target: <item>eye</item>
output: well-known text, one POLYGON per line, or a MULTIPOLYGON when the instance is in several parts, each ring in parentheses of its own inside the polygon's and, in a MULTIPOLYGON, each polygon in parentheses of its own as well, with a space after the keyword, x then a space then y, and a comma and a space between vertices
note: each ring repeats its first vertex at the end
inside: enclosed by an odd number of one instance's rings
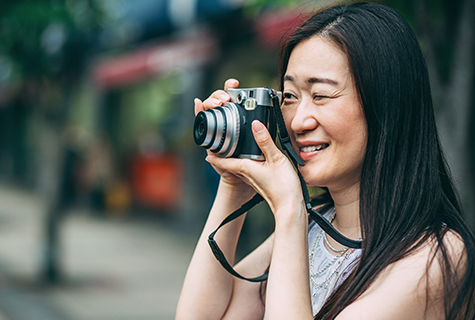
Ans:
POLYGON ((313 99, 319 101, 327 98, 331 98, 329 96, 320 94, 315 94, 313 97, 313 99))
POLYGON ((290 103, 297 99, 295 95, 291 93, 287 92, 284 92, 283 97, 283 103, 290 103))

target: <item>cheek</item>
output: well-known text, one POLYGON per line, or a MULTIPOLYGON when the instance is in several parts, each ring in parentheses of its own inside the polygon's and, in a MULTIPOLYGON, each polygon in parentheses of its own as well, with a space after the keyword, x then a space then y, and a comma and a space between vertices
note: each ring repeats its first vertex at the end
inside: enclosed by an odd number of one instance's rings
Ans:
POLYGON ((349 121, 348 123, 346 135, 347 145, 352 151, 352 155, 356 161, 361 162, 363 159, 366 152, 367 140, 367 129, 366 122, 359 119, 356 121, 349 121))
POLYGON ((283 110, 282 108, 282 113, 284 120, 287 132, 291 141, 291 143, 295 151, 298 152, 299 149, 296 142, 295 137, 294 131, 292 129, 292 124, 295 118, 295 110, 292 108, 284 108, 283 110))
POLYGON ((291 125, 295 115, 295 111, 291 108, 283 108, 281 109, 284 120, 286 127, 287 130, 289 134, 292 132, 291 127, 291 125))
POLYGON ((358 112, 356 113, 347 113, 342 112, 333 115, 332 120, 328 122, 327 131, 333 133, 331 138, 335 139, 352 150, 360 150, 364 154, 366 149, 367 135, 367 126, 365 118, 358 112))
POLYGON ((361 136, 366 136, 367 128, 366 120, 364 114, 359 105, 349 104, 344 104, 344 106, 339 108, 338 112, 332 114, 334 121, 339 123, 341 127, 346 127, 346 131, 352 132, 361 136))
POLYGON ((368 134, 367 126, 367 122, 362 113, 358 113, 351 123, 353 127, 354 134, 356 135, 358 142, 358 143, 364 150, 366 149, 367 139, 367 132, 368 134))

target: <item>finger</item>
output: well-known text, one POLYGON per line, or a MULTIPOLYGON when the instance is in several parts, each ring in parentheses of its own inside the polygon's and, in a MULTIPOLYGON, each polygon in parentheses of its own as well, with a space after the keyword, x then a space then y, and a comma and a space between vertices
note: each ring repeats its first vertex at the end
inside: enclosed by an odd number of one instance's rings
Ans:
POLYGON ((208 154, 205 160, 210 163, 213 167, 218 168, 224 171, 229 172, 233 174, 242 178, 246 175, 246 165, 242 164, 248 159, 228 158, 222 158, 213 153, 208 153, 208 154))
POLYGON ((258 120, 254 120, 252 123, 252 129, 254 137, 265 158, 269 162, 277 162, 281 160, 284 156, 280 150, 276 146, 273 140, 266 127, 258 120))
POLYGON ((230 96, 223 90, 218 90, 214 92, 203 102, 204 109, 206 110, 217 107, 230 100, 230 96))
POLYGON ((235 79, 232 78, 227 80, 226 81, 224 86, 225 90, 231 88, 237 88, 239 85, 239 81, 235 79))
POLYGON ((194 99, 194 103, 195 117, 200 111, 204 111, 204 108, 203 103, 200 99, 196 98, 194 99))

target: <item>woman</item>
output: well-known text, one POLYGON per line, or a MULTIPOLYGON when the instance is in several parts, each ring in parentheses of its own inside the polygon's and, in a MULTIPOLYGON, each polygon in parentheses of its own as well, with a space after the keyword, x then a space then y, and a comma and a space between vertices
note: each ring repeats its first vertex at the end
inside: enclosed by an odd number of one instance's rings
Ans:
MULTIPOLYGON (((309 224, 297 175, 288 159, 277 149, 265 127, 258 120, 252 123, 254 136, 266 159, 262 162, 243 159, 223 159, 209 153, 207 159, 222 176, 216 198, 190 264, 177 310, 177 319, 264 319, 409 319, 474 319, 475 249, 473 237, 462 218, 460 206, 441 149, 436 130, 427 71, 417 40, 407 23, 394 10, 382 5, 361 3, 330 8, 314 15, 285 40, 281 51, 282 111, 294 148, 306 164, 300 170, 307 185, 323 187, 327 191, 314 202, 339 232, 351 239, 362 239, 362 250, 347 249, 329 237, 313 222, 309 224), (269 269, 269 279, 262 285, 233 278, 216 261, 206 243, 206 237, 229 214, 249 199, 256 191, 268 202, 275 217, 275 232, 263 244, 236 265, 236 270, 246 276, 255 276, 269 269)), ((243 219, 222 228, 216 239, 227 256, 232 262, 243 219)), ((229 99, 224 91, 217 91, 204 101, 195 100, 195 112, 218 106, 229 99)), ((238 87, 237 80, 227 80, 225 88, 238 87)))

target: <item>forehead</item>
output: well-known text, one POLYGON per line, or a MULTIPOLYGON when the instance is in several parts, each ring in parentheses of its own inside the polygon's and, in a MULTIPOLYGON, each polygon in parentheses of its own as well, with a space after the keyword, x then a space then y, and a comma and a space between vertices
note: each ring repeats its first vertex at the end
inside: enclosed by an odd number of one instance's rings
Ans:
POLYGON ((338 80, 342 80, 346 78, 352 78, 346 54, 331 41, 320 36, 315 36, 299 43, 293 50, 290 56, 286 72, 286 76, 294 78, 306 78, 319 77, 338 80))

